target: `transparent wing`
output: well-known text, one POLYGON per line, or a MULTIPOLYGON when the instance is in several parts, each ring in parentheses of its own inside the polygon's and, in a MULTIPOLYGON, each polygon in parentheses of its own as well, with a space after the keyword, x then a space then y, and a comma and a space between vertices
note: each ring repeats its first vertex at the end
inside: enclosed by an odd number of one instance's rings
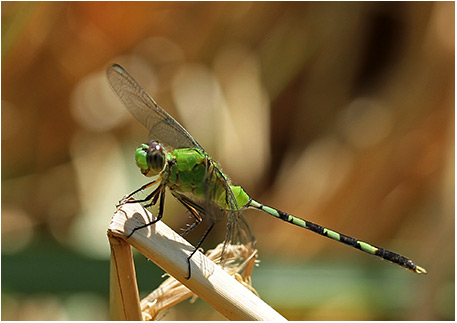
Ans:
POLYGON ((150 139, 155 139, 164 144, 174 149, 179 148, 193 147, 202 148, 188 132, 172 117, 157 104, 136 81, 132 76, 119 65, 115 64, 107 69, 107 78, 112 88, 125 106, 135 118, 143 124, 149 131, 150 139))
MULTIPOLYGON (((246 219, 242 212, 234 208, 228 211, 228 218, 224 249, 228 248, 228 245, 233 246, 242 245, 250 249, 254 249, 255 240, 254 236, 246 219)), ((229 194, 233 195, 229 189, 229 194)))
MULTIPOLYGON (((229 182, 218 167, 213 165, 210 171, 215 173, 207 178, 217 178, 221 183, 226 195, 227 210, 215 210, 208 207, 208 211, 213 214, 213 216, 219 212, 224 212, 224 215, 227 216, 227 227, 222 254, 222 265, 224 265, 224 261, 227 257, 232 259, 234 254, 238 254, 238 259, 235 260, 238 264, 247 260, 240 255, 250 256, 254 249, 255 239, 247 220, 239 209, 236 199, 230 187, 230 183, 229 182), (241 254, 239 251, 241 246, 245 249, 241 254)), ((210 190, 206 195, 212 195, 215 193, 210 190)), ((211 197, 207 196, 206 201, 211 200, 211 197)), ((216 186, 210 185, 211 188, 216 186)))

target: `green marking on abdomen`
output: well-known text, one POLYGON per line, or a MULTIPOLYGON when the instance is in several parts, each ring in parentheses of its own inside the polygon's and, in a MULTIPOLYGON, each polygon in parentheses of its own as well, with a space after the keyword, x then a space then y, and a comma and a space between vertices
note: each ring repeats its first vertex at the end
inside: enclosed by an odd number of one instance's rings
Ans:
POLYGON ((289 220, 290 218, 293 220, 290 222, 301 227, 307 228, 307 224, 305 220, 289 215, 289 220))
POLYGON ((340 234, 336 232, 326 228, 324 228, 323 233, 327 235, 330 238, 335 240, 340 241, 340 234))
POLYGON ((262 208, 262 204, 261 204, 256 201, 252 199, 250 202, 250 206, 257 208, 261 208, 260 209, 262 208))
POLYGON ((362 241, 358 241, 358 243, 360 246, 361 250, 362 250, 366 252, 371 254, 375 254, 378 249, 378 248, 375 247, 369 244, 362 241))
POLYGON ((259 205, 264 211, 276 217, 280 218, 280 216, 278 212, 274 209, 270 207, 266 206, 259 205))
POLYGON ((231 185, 230 186, 230 187, 234 195, 239 209, 240 209, 246 206, 249 202, 250 198, 249 196, 244 190, 241 186, 231 185))

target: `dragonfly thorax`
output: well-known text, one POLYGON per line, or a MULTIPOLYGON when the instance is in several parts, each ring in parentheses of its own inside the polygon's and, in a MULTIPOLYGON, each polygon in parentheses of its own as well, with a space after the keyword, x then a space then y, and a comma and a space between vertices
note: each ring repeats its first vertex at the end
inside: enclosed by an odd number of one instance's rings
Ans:
POLYGON ((136 164, 140 169, 143 175, 150 177, 155 176, 162 172, 166 164, 166 156, 167 152, 165 148, 159 142, 155 140, 151 140, 146 144, 142 144, 136 151, 135 156, 136 164))

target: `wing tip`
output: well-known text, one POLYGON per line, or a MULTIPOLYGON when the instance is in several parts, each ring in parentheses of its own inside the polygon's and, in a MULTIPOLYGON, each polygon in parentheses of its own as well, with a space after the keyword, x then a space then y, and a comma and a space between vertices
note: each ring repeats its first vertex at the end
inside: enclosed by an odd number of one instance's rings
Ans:
POLYGON ((125 69, 120 65, 116 63, 114 63, 110 65, 107 70, 109 71, 112 70, 116 70, 117 72, 121 72, 125 73, 125 69))

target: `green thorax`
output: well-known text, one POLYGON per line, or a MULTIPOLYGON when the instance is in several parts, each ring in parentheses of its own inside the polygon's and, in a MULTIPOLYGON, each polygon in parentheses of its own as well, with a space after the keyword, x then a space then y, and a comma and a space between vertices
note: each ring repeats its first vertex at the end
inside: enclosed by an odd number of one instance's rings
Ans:
POLYGON ((234 209, 238 210, 246 206, 250 199, 246 192, 239 186, 231 185, 229 179, 222 171, 219 165, 204 151, 198 148, 181 148, 167 154, 168 164, 163 174, 163 179, 167 185, 171 190, 191 196, 198 199, 203 199, 208 198, 214 202, 222 209, 234 209), (234 197, 236 201, 227 200, 226 195, 226 189, 231 189, 234 197))

